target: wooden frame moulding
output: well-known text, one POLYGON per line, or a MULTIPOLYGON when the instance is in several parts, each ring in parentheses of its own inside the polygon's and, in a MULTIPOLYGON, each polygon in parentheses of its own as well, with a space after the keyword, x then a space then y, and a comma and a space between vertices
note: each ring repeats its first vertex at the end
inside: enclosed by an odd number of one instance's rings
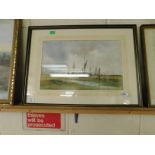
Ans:
POLYGON ((138 114, 155 115, 155 108, 151 108, 133 107, 97 107, 86 107, 80 108, 82 107, 64 106, 59 106, 61 107, 56 106, 34 105, 15 105, 1 104, 0 107, 0 112, 36 112, 53 113, 71 113, 88 114, 132 114, 136 115, 138 114))

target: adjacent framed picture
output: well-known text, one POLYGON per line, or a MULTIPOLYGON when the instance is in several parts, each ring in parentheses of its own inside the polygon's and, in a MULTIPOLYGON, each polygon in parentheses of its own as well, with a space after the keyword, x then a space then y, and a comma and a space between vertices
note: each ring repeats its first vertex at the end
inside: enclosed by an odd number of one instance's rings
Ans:
POLYGON ((17 46, 18 42, 19 26, 19 20, 7 19, 0 19, 0 103, 4 104, 7 103, 11 103, 13 102, 14 92, 15 83, 16 67, 17 46))
POLYGON ((141 102, 140 85, 139 60, 137 46, 137 31, 136 25, 60 25, 56 26, 33 26, 29 27, 28 36, 28 41, 26 61, 26 75, 25 82, 24 103, 31 104, 49 104, 56 105, 79 106, 138 106, 141 102))
POLYGON ((143 52, 144 58, 143 56, 144 62, 144 67, 142 68, 146 69, 144 71, 144 78, 146 78, 142 81, 144 81, 143 86, 143 92, 144 102, 146 106, 155 106, 155 75, 154 71, 155 67, 155 23, 153 26, 153 24, 151 25, 142 25, 141 28, 141 41, 143 52))

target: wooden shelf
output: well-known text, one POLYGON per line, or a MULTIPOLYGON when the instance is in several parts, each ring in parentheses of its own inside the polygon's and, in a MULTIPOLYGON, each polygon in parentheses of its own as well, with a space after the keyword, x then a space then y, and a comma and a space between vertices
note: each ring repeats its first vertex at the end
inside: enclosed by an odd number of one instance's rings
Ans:
POLYGON ((15 105, 1 104, 0 107, 0 112, 36 112, 53 113, 73 113, 90 114, 140 114, 155 115, 155 108, 150 108, 132 107, 81 107, 71 107, 59 106, 61 107, 56 106, 52 106, 28 105, 15 105))

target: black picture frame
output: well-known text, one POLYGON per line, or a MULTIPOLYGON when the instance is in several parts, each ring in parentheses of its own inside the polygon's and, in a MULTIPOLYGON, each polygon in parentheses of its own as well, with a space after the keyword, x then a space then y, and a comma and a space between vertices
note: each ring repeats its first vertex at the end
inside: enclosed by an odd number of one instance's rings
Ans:
POLYGON ((153 96, 150 94, 153 94, 153 88, 154 86, 153 81, 155 81, 150 79, 153 79, 153 71, 151 71, 150 65, 152 65, 155 63, 150 59, 151 57, 153 58, 152 48, 154 48, 150 45, 153 45, 151 39, 154 39, 151 37, 155 34, 154 29, 155 31, 155 24, 144 24, 140 26, 141 43, 142 51, 143 59, 142 57, 143 63, 143 71, 142 69, 143 76, 143 80, 142 87, 143 85, 142 93, 144 105, 146 107, 155 107, 155 105, 153 103, 153 96))
POLYGON ((23 99, 23 104, 36 105, 46 105, 69 106, 88 107, 94 107, 99 106, 103 107, 105 106, 112 107, 110 106, 117 107, 138 107, 143 106, 142 93, 141 95, 142 87, 142 79, 141 66, 142 68, 141 60, 141 56, 138 49, 137 36, 137 26, 135 25, 56 25, 52 26, 30 26, 28 29, 27 49, 26 57, 25 76, 24 88, 23 99), (32 101, 28 103, 26 97, 27 97, 28 83, 29 74, 31 54, 32 40, 34 30, 35 31, 39 31, 50 30, 48 31, 54 30, 52 31, 59 30, 72 30, 76 31, 80 29, 81 30, 102 30, 102 29, 106 30, 111 31, 114 29, 120 31, 129 30, 129 32, 132 36, 133 50, 134 58, 132 58, 134 61, 135 65, 134 67, 135 71, 135 75, 136 83, 135 83, 137 91, 137 104, 126 104, 128 105, 120 104, 107 104, 109 103, 103 104, 72 104, 64 103, 66 104, 56 103, 54 102, 50 104, 43 101, 40 103, 36 102, 35 104, 32 99, 32 101))

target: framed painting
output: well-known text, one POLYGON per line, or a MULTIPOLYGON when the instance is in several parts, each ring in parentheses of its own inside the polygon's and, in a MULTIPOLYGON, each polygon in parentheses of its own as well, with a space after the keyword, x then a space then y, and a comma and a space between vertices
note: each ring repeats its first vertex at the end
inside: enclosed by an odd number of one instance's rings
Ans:
POLYGON ((17 46, 18 42, 19 24, 19 20, 7 19, 0 19, 0 103, 4 104, 7 103, 11 103, 13 102, 14 94, 16 67, 17 46))
POLYGON ((24 103, 33 104, 44 104, 84 106, 138 106, 141 100, 140 89, 139 58, 138 58, 136 25, 61 25, 57 26, 33 26, 29 27, 28 36, 28 40, 26 62, 26 71, 24 99, 24 103))
POLYGON ((155 31, 155 24, 150 24, 152 25, 142 25, 140 31, 141 29, 141 41, 143 52, 144 58, 143 56, 144 62, 144 74, 143 72, 145 79, 142 81, 144 81, 143 86, 143 92, 144 102, 146 106, 155 106, 155 75, 154 71, 155 65, 155 31))

